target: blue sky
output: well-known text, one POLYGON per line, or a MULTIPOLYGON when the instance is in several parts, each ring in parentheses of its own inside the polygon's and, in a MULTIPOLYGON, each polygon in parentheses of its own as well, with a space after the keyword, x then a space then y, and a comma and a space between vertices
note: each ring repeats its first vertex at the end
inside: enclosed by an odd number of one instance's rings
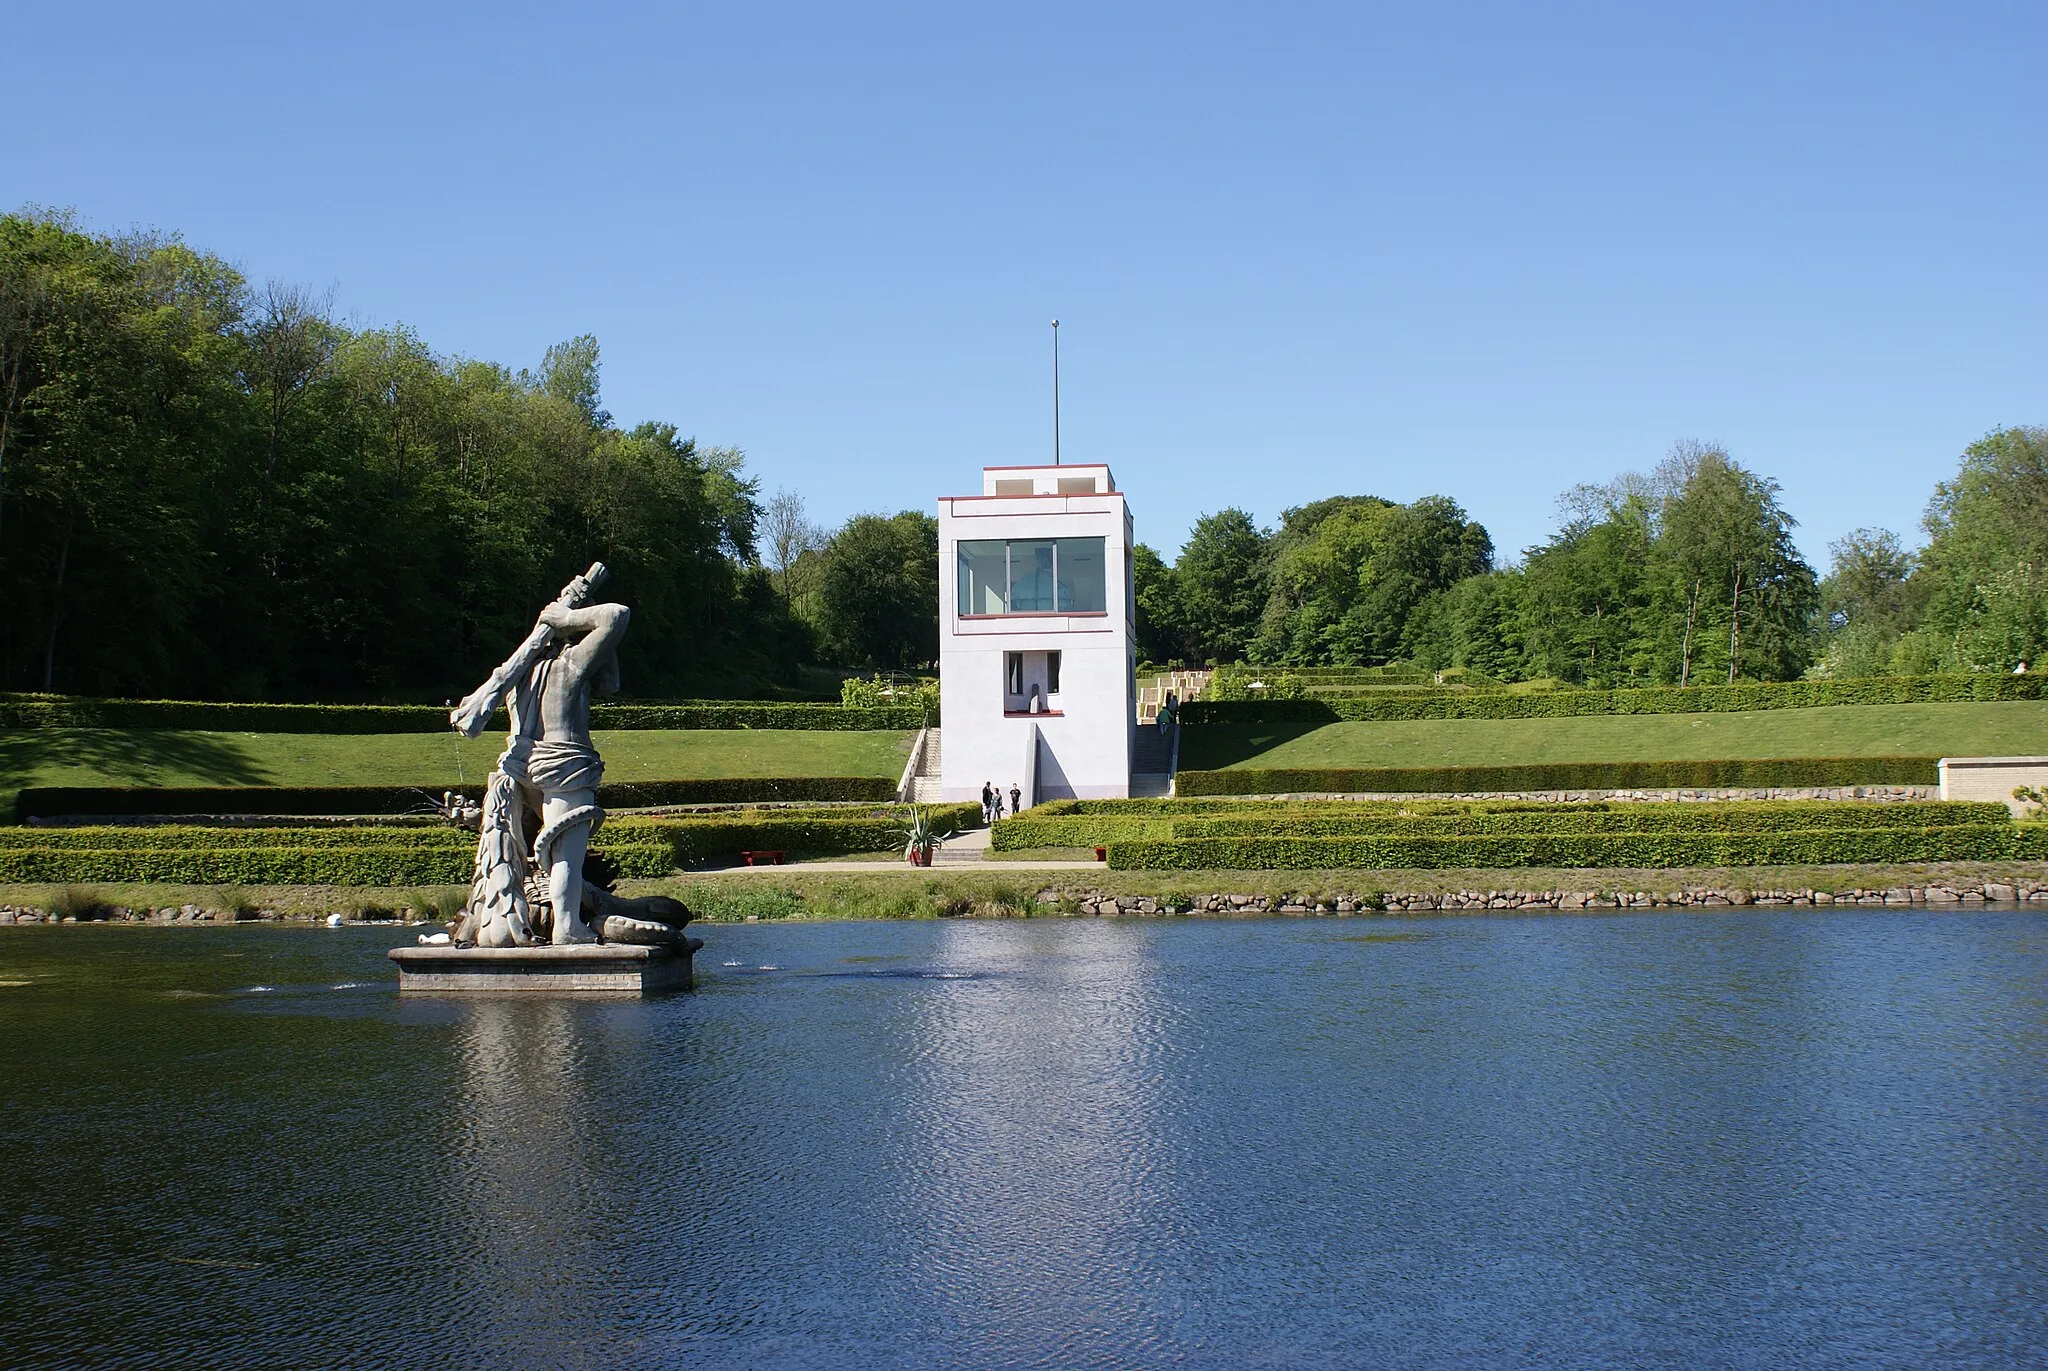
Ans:
POLYGON ((1964 445, 1997 425, 2048 423, 2048 106, 2039 97, 2048 8, 2039 4, 863 6, 752 3, 584 12, 573 6, 8 6, 0 65, 17 129, 0 148, 0 204, 72 206, 91 227, 175 229, 251 274, 335 287, 339 311, 363 323, 405 322, 438 349, 531 366, 550 342, 591 331, 603 344, 605 402, 623 423, 663 417, 705 441, 743 446, 765 489, 800 489, 825 522, 973 489, 979 465, 1042 460, 1051 450, 1047 322, 1060 317, 1066 457, 1113 463, 1146 539, 1171 555, 1198 514, 1237 503, 1269 523, 1287 506, 1338 493, 1453 496, 1512 553, 1550 533, 1559 491, 1654 463, 1676 439, 1710 439, 1783 484, 1809 557, 1861 524, 1908 530, 1964 445))

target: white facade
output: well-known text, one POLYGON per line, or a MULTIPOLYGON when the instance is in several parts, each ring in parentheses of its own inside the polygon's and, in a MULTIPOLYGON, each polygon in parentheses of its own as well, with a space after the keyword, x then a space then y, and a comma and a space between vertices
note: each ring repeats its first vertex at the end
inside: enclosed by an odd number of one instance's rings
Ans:
POLYGON ((1132 517, 1107 465, 984 468, 981 494, 940 499, 940 659, 943 735, 940 764, 940 796, 947 801, 979 799, 983 783, 1024 789, 1026 805, 1056 798, 1123 798, 1129 796, 1135 726, 1134 596, 1131 565, 1132 517))

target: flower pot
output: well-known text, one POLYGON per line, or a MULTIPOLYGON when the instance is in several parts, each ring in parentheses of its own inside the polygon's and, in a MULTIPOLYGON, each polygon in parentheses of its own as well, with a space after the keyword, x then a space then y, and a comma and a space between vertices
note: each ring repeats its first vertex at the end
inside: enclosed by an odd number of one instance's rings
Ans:
POLYGON ((1097 862, 1102 862, 1106 861, 1106 849, 1102 846, 1097 846, 1093 848, 1094 858, 1097 862))
POLYGON ((932 849, 928 847, 912 848, 907 855, 911 864, 923 867, 929 867, 932 862, 932 849))

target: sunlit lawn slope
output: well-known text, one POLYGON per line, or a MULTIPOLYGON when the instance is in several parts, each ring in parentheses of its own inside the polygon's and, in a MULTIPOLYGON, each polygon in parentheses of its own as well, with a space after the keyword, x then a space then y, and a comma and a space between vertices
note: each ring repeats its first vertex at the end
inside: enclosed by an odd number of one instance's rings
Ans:
MULTIPOLYGON (((481 783, 504 744, 502 733, 465 741, 453 734, 332 735, 223 733, 152 730, 43 729, 0 732, 0 792, 29 786, 138 785, 416 785, 428 788, 481 783)), ((610 783, 714 777, 847 775, 897 778, 907 758, 911 734, 888 732, 769 730, 601 731, 595 735, 610 783)))
POLYGON ((1558 762, 1908 755, 2048 755, 2048 702, 2006 702, 1843 706, 1717 714, 1614 716, 1502 720, 1435 720, 1283 726, 1192 725, 1183 731, 1180 759, 1182 769, 1420 767, 1558 762))

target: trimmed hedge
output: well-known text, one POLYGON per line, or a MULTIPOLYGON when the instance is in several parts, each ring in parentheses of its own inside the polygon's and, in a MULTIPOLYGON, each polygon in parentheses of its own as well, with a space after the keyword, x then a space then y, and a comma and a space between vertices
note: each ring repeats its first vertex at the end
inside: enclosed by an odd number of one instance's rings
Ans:
POLYGON ((0 849, 0 882, 143 882, 189 884, 308 884, 366 886, 467 884, 471 877, 474 847, 470 845, 442 850, 393 846, 103 848, 31 847, 0 849))
MULTIPOLYGON (((476 839, 465 831, 445 827, 230 828, 191 826, 0 829, 0 882, 148 882, 205 884, 311 884, 361 886, 467 884, 472 873, 476 839)), ((735 858, 742 849, 781 849, 797 855, 825 856, 890 850, 902 846, 907 810, 884 813, 761 811, 682 819, 628 816, 603 825, 594 844, 628 877, 659 877, 694 861, 735 858)), ((940 830, 965 826, 980 814, 972 803, 934 807, 929 811, 940 830)))
MULTIPOLYGON (((447 708, 427 705, 335 705, 105 699, 60 696, 0 695, 0 729, 67 728, 172 729, 232 732, 355 734, 434 733, 450 731, 447 708)), ((623 730, 707 730, 794 729, 828 731, 913 731, 928 723, 923 711, 914 707, 851 708, 831 702, 692 701, 670 704, 599 704, 592 707, 593 728, 623 730)))
MULTIPOLYGON (((483 788, 473 785, 433 789, 415 786, 289 787, 58 787, 24 789, 17 794, 16 820, 64 815, 231 814, 272 815, 399 815, 422 812, 439 802, 442 789, 480 800, 483 788)), ((890 801, 895 797, 895 782, 882 777, 757 777, 753 778, 710 778, 613 784, 599 787, 598 802, 608 808, 646 807, 672 804, 783 801, 890 801)))
MULTIPOLYGON (((712 860, 730 860, 743 850, 780 850, 802 856, 834 856, 902 849, 909 815, 907 807, 891 814, 858 816, 771 811, 754 814, 722 814, 695 818, 623 820, 602 830, 596 845, 610 853, 613 840, 657 840, 665 844, 671 867, 712 860)), ((979 821, 980 809, 976 802, 927 807, 937 832, 964 829, 979 821)))
POLYGON ((1037 817, 1036 809, 1027 814, 998 821, 991 831, 991 848, 999 852, 1058 847, 1088 847, 1113 842, 1173 837, 1175 825, 1171 820, 1107 815, 1068 815, 1037 817))
POLYGON ((1729 866, 2041 859, 2048 856, 2048 826, 2005 823, 1917 829, 1822 830, 1761 833, 1638 833, 1396 836, 1384 835, 1341 838, 1198 838, 1113 843, 1108 846, 1108 866, 1122 870, 1227 870, 1379 868, 1440 869, 1729 866))
POLYGON ((445 825, 420 824, 416 826, 226 827, 191 825, 136 826, 22 827, 0 828, 0 851, 36 849, 180 849, 207 850, 347 848, 368 847, 473 853, 477 842, 474 834, 445 825))
POLYGON ((1185 838, 1403 836, 1513 834, 1669 833, 1727 833, 1915 829, 2007 824, 2011 815, 2003 803, 1935 802, 1881 805, 1852 802, 1646 803, 1428 815, 1373 815, 1234 817, 1170 821, 1170 834, 1133 836, 1185 838))
POLYGON ((1938 757, 1871 757, 1549 763, 1486 767, 1397 768, 1182 771, 1175 780, 1178 793, 1189 795, 1263 795, 1372 792, 1459 793, 1518 791, 1816 787, 1871 785, 1932 785, 1938 782, 1938 757))
POLYGON ((2048 697, 2048 677, 1983 673, 1607 690, 1559 690, 1534 693, 1457 692, 1402 694, 1379 691, 1354 697, 1325 693, 1297 700, 1194 700, 1182 706, 1183 725, 1224 724, 1250 725, 1441 719, 1506 719, 1611 715, 1736 712, 1845 705, 2040 700, 2048 697))

